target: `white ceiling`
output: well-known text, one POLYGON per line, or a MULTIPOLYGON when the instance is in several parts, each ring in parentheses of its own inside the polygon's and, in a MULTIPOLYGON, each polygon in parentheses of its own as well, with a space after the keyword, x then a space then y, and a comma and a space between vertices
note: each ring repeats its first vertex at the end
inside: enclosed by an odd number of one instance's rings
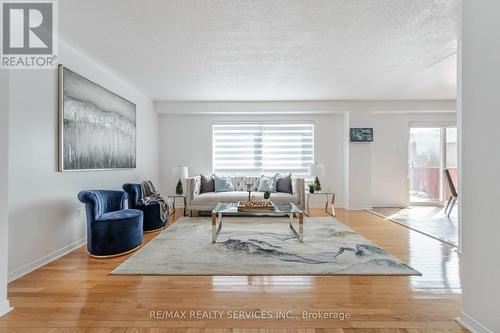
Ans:
POLYGON ((454 99, 456 95, 456 48, 458 0, 240 0, 147 0, 65 0, 60 2, 60 32, 63 38, 77 45, 140 88, 155 100, 271 100, 444 99, 454 99))

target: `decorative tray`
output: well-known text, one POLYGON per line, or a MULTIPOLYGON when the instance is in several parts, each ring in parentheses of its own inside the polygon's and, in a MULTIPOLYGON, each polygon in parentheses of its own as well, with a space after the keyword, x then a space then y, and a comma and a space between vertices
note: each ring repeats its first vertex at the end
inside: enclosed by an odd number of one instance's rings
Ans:
POLYGON ((270 201, 239 201, 237 206, 239 211, 267 211, 274 210, 274 204, 270 201))

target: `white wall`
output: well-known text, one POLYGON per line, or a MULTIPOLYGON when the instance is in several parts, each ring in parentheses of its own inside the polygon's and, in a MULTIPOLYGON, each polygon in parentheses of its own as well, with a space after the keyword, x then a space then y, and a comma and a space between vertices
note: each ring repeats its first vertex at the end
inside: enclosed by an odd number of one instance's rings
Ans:
POLYGON ((0 70, 0 184, 3 184, 0 187, 0 316, 9 311, 10 307, 7 298, 8 253, 8 186, 8 161, 9 137, 9 72, 6 70, 0 70))
POLYGON ((133 102, 137 105, 137 169, 113 171, 57 172, 57 119, 58 115, 57 92, 57 70, 22 70, 12 71, 11 84, 10 153, 9 201, 9 279, 13 279, 31 270, 85 242, 86 228, 83 206, 77 199, 77 192, 86 189, 120 189, 124 182, 136 182, 147 178, 157 182, 159 178, 158 168, 159 164, 158 151, 155 147, 158 137, 158 119, 150 99, 102 65, 81 52, 65 43, 61 43, 59 55, 60 63, 89 79, 133 102))
MULTIPOLYGON (((171 171, 172 167, 179 164, 188 166, 190 175, 208 174, 212 172, 212 123, 219 121, 255 121, 256 116, 236 115, 196 115, 192 114, 184 115, 175 114, 169 115, 160 115, 161 149, 160 165, 161 173, 161 190, 166 193, 172 193, 175 189, 176 180, 172 178, 171 171)), ((330 189, 338 194, 336 201, 339 205, 344 206, 343 187, 344 178, 343 159, 343 138, 344 134, 342 114, 317 114, 313 115, 287 115, 285 120, 294 121, 313 121, 315 125, 315 160, 325 165, 327 175, 320 179, 324 190, 330 189)), ((283 120, 285 116, 269 115, 262 115, 256 119, 265 121, 276 121, 283 120)))
MULTIPOLYGON (((361 142, 348 142, 349 147, 348 162, 349 166, 348 173, 348 200, 346 208, 351 209, 363 209, 372 207, 372 199, 371 182, 372 176, 371 172, 372 158, 373 143, 361 142)), ((372 114, 369 108, 368 110, 359 110, 349 112, 349 128, 356 128, 373 127, 372 114)))
POLYGON ((463 1, 462 79, 462 115, 462 189, 461 193, 463 240, 463 265, 462 270, 463 292, 463 312, 459 321, 473 332, 500 332, 500 262, 498 249, 500 233, 500 220, 497 207, 500 196, 500 162, 498 128, 500 120, 500 95, 498 89, 498 81, 500 77, 500 3, 494 0, 463 1))
POLYGON ((362 209, 372 207, 401 207, 407 205, 407 175, 409 128, 411 123, 418 123, 447 124, 456 122, 456 113, 440 113, 436 110, 431 113, 419 111, 406 111, 402 112, 391 110, 381 110, 374 111, 369 107, 349 112, 349 127, 374 127, 374 143, 350 143, 348 156, 349 172, 348 182, 349 196, 348 209, 362 209))

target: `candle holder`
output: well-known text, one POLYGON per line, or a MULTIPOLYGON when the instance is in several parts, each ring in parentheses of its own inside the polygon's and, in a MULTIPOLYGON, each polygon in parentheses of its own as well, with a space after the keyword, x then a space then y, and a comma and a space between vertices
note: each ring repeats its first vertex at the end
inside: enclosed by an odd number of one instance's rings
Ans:
POLYGON ((247 183, 246 186, 248 194, 248 201, 251 201, 251 184, 249 183, 247 183))

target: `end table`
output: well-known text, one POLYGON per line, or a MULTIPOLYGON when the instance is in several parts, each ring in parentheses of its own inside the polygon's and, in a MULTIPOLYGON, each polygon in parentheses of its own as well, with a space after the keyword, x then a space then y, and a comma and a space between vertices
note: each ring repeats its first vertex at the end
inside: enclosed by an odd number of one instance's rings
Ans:
POLYGON ((183 195, 174 194, 172 195, 166 195, 169 197, 173 199, 173 206, 172 204, 173 211, 172 215, 176 214, 176 199, 179 198, 183 198, 183 206, 184 204, 183 211, 183 216, 187 216, 186 205, 186 195, 182 194, 183 195))
POLYGON ((305 194, 306 196, 306 211, 303 213, 307 216, 310 216, 310 197, 313 196, 325 196, 325 212, 330 215, 334 217, 336 215, 334 207, 335 195, 335 193, 331 192, 323 192, 323 191, 311 193, 307 190, 305 194), (329 197, 331 195, 331 203, 330 205, 329 197), (330 212, 329 206, 330 206, 331 210, 330 212))

